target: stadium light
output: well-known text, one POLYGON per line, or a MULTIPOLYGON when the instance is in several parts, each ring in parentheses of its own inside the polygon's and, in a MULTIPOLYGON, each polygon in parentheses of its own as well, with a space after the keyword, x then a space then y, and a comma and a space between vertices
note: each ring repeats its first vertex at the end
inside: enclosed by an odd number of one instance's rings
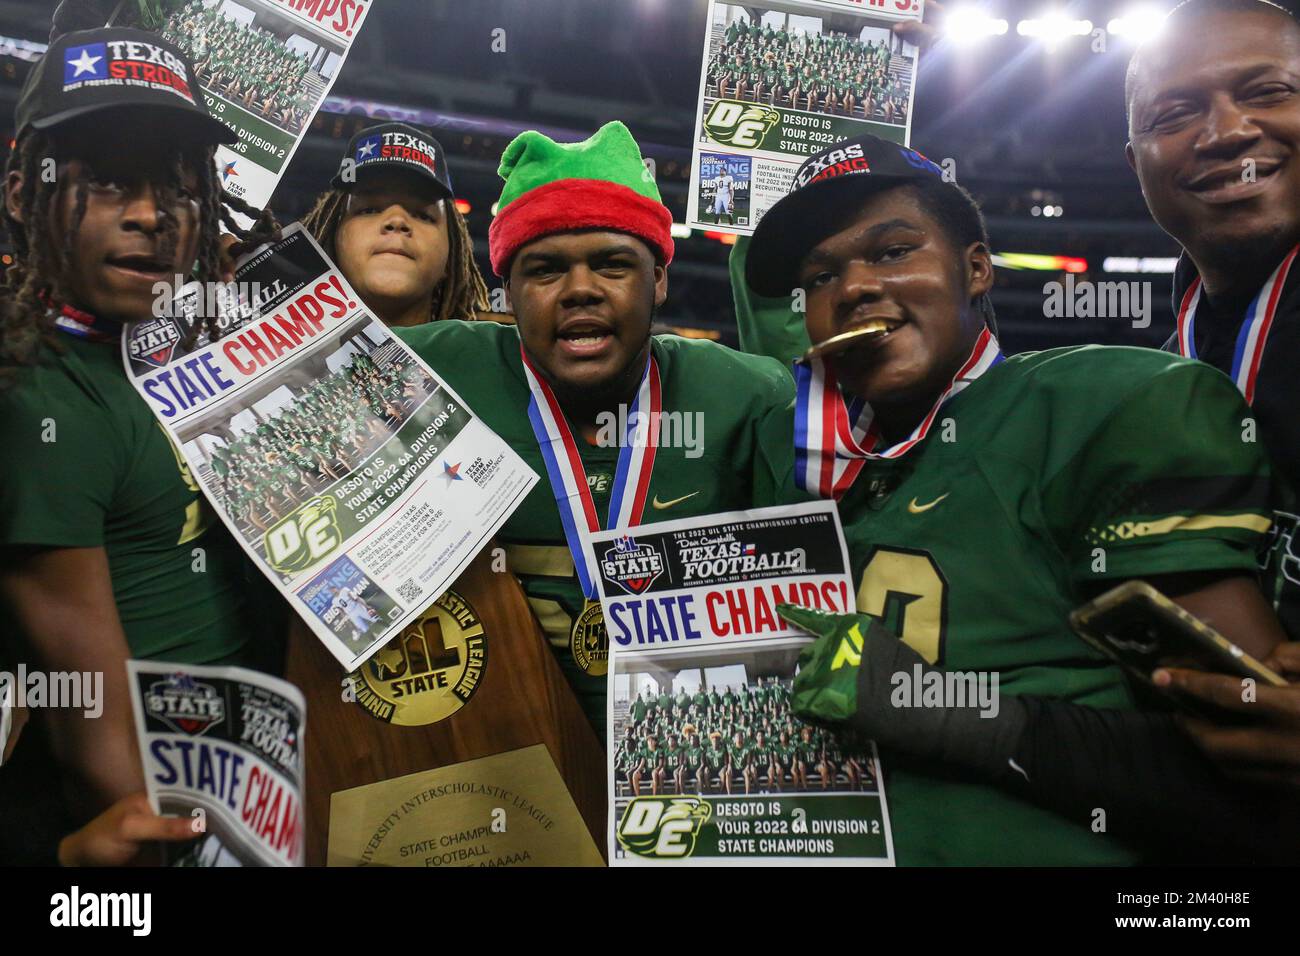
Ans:
POLYGON ((690 238, 693 231, 691 227, 681 223, 673 222, 670 228, 670 234, 673 239, 683 239, 690 238))
POLYGON ((458 211, 463 215, 468 215, 471 211, 472 207, 470 202, 462 198, 457 198, 455 201, 455 205, 458 211))
POLYGON ((990 16, 980 9, 971 7, 963 7, 952 10, 945 18, 943 30, 946 36, 956 44, 969 44, 991 36, 1006 35, 1009 27, 1008 21, 990 16))
POLYGON ((1110 20, 1107 25, 1108 33, 1125 38, 1134 43, 1140 43, 1158 34, 1163 29, 1165 14, 1160 9, 1148 6, 1141 6, 1127 10, 1119 17, 1110 20))
POLYGON ((1017 23, 1017 31, 1019 35, 1043 40, 1049 48, 1053 48, 1061 42, 1073 36, 1086 36, 1092 32, 1093 25, 1090 20, 1073 20, 1060 11, 1051 11, 1040 17, 1022 20, 1017 23))

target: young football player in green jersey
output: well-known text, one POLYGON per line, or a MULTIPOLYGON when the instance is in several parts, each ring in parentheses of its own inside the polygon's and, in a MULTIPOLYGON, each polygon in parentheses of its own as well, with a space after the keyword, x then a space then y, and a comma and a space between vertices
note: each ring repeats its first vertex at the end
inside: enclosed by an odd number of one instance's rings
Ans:
POLYGON ((673 701, 676 715, 679 719, 685 715, 687 709, 690 705, 691 699, 684 688, 680 688, 673 701))
POLYGON ((720 731, 714 730, 709 733, 709 744, 704 750, 704 773, 702 779, 701 794, 708 792, 716 785, 720 790, 724 785, 724 778, 727 772, 728 753, 726 744, 720 731))
POLYGON ((634 795, 640 794, 640 781, 648 776, 651 783, 651 795, 657 795, 662 792, 666 763, 665 751, 658 746, 658 737, 651 733, 638 755, 638 764, 632 775, 632 790, 634 795))
MULTIPOLYGON (((692 729, 688 737, 687 745, 684 750, 683 758, 685 772, 684 777, 688 777, 696 783, 698 793, 704 793, 706 788, 704 754, 704 749, 700 744, 699 735, 692 729)), ((685 788, 678 791, 685 794, 685 788)))
POLYGON ((795 748, 786 732, 781 730, 772 748, 773 756, 773 773, 772 778, 774 789, 778 791, 782 790, 788 774, 792 784, 797 787, 798 781, 795 759, 795 748))
POLYGON ((681 794, 685 792, 686 769, 687 771, 685 748, 680 745, 678 735, 674 733, 669 733, 664 754, 666 772, 672 775, 674 783, 674 793, 681 794))
POLYGON ((777 781, 778 768, 773 744, 763 731, 760 729, 755 732, 755 740, 751 750, 751 755, 756 778, 765 778, 769 792, 779 789, 777 781))
MULTIPOLYGON (((593 520, 608 528, 610 501, 632 498, 620 462, 628 448, 621 423, 648 387, 650 369, 658 375, 661 425, 683 422, 675 437, 663 428, 641 499, 645 511, 635 523, 736 510, 770 498, 777 479, 764 447, 752 441, 765 417, 782 417, 793 393, 789 377, 777 364, 699 340, 649 335, 654 313, 667 296, 671 217, 625 126, 612 122, 584 143, 559 144, 536 132, 525 132, 506 148, 500 170, 505 185, 490 235, 493 269, 505 280, 518 325, 443 321, 398 331, 401 338, 442 375, 482 420, 516 450, 543 477, 497 535, 506 547, 507 566, 519 579, 572 687, 598 734, 604 731, 606 654, 590 654, 581 638, 593 628, 603 644, 604 624, 582 578, 588 572, 582 547, 569 532, 593 520), (686 425, 703 427, 692 439, 686 425)), ((665 687, 658 705, 666 711, 672 701, 665 687)))
MULTIPOLYGON (((1254 578, 1255 554, 1269 525, 1269 468, 1260 446, 1243 440, 1240 421, 1249 414, 1228 379, 1207 366, 1143 349, 1082 347, 1003 358, 989 324, 992 271, 982 220, 970 197, 917 152, 864 136, 810 158, 795 176, 795 190, 764 216, 744 268, 751 289, 773 298, 796 286, 807 290, 809 339, 831 346, 798 367, 800 397, 795 406, 796 484, 811 494, 838 498, 864 622, 875 622, 859 656, 873 666, 835 666, 826 640, 796 678, 795 712, 830 724, 842 719, 881 742, 895 846, 902 863, 1123 863, 1137 859, 1136 842, 1166 831, 1170 843, 1190 835, 1168 826, 1224 792, 1171 722, 1142 711, 1123 674, 1075 637, 1066 622, 1072 608, 1127 579, 1145 579, 1256 657, 1265 657, 1283 635, 1254 578), (999 719, 984 720, 971 708, 889 707, 888 674, 909 669, 915 663, 1001 679, 999 719), (875 681, 837 714, 831 699, 851 676, 875 681), (1175 809, 1161 806, 1159 778, 1191 782, 1175 809), (1089 808, 1108 806, 1108 832, 1090 828, 1089 808)), ((1246 811, 1215 815, 1214 826, 1237 835, 1251 823, 1246 811)))
POLYGON ((769 693, 768 688, 763 684, 763 679, 760 675, 756 680, 755 686, 751 693, 751 697, 754 705, 757 710, 761 711, 766 709, 769 693))
POLYGON ((285 608, 213 516, 188 469, 122 369, 121 340, 124 326, 153 318, 158 286, 180 273, 213 282, 230 277, 220 244, 221 223, 231 223, 230 207, 257 218, 261 234, 270 234, 270 217, 225 194, 215 172, 214 149, 235 137, 193 95, 165 82, 114 83, 109 67, 132 56, 174 57, 178 73, 191 71, 179 50, 152 34, 118 27, 57 36, 24 85, 16 114, 17 139, 7 167, 4 214, 16 256, 0 298, 0 575, 8 625, 0 633, 32 670, 103 674, 103 712, 95 720, 70 707, 37 710, 13 764, 1 776, 0 858, 40 863, 58 837, 143 786, 125 665, 129 657, 278 669, 285 608), (72 61, 94 43, 104 52, 96 84, 68 83, 72 61))
POLYGON ((445 155, 440 144, 425 130, 402 123, 385 123, 363 129, 352 137, 337 174, 303 221, 370 310, 389 327, 417 325, 436 320, 490 318, 488 288, 473 258, 473 246, 464 216, 458 211, 445 155))
POLYGON ((819 740, 815 738, 813 728, 805 726, 800 728, 799 737, 795 745, 795 757, 798 770, 797 780, 798 788, 805 791, 809 789, 809 776, 810 770, 818 773, 822 789, 826 789, 826 771, 823 748, 819 740))
POLYGON ((721 776, 724 790, 728 795, 732 794, 733 779, 739 778, 743 783, 746 796, 750 793, 754 777, 754 769, 752 763, 751 745, 747 742, 743 731, 737 729, 726 746, 726 765, 723 769, 721 776))

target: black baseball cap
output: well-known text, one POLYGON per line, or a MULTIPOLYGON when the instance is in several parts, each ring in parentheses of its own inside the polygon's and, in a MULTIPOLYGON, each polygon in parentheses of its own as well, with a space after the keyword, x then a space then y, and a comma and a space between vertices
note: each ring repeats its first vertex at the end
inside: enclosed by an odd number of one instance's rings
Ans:
POLYGON ((58 37, 32 69, 20 93, 15 118, 19 135, 29 129, 52 130, 69 122, 109 111, 123 111, 124 117, 139 110, 165 110, 168 114, 168 132, 177 127, 197 140, 210 143, 235 143, 238 138, 234 131, 207 112, 191 62, 178 47, 152 32, 118 27, 71 32, 58 37))
POLYGON ((437 185, 447 198, 453 198, 454 194, 442 146, 425 130, 403 123, 392 122, 368 127, 355 134, 349 142, 339 170, 329 184, 336 189, 349 190, 366 175, 378 170, 407 170, 437 185))
POLYGON ((773 297, 788 296, 798 283, 799 264, 805 255, 827 235, 829 225, 856 199, 865 198, 874 190, 909 182, 932 181, 946 182, 941 167, 914 149, 869 134, 840 142, 808 158, 796 172, 791 190, 768 210, 755 229, 746 261, 745 276, 747 284, 758 294, 773 297))

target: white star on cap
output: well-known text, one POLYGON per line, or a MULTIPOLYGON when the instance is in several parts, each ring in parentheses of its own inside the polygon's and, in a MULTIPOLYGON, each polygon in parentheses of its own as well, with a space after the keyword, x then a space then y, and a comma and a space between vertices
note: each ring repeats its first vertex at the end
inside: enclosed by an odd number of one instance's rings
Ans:
POLYGON ((367 156, 372 155, 377 144, 374 140, 369 140, 362 145, 359 151, 359 156, 367 156))
POLYGON ((80 58, 67 61, 69 65, 76 67, 74 78, 81 75, 82 73, 93 72, 95 64, 104 57, 100 56, 91 57, 88 52, 88 49, 83 48, 80 58))

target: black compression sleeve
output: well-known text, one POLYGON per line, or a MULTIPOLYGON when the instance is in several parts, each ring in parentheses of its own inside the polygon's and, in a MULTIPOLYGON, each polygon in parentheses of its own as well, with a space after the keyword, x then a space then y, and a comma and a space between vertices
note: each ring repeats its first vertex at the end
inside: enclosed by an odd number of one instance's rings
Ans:
POLYGON ((1102 710, 1049 698, 1021 697, 1030 717, 1014 758, 1029 779, 1016 786, 1026 797, 1044 807, 1096 829, 1099 821, 1104 821, 1104 833, 1136 848, 1154 862, 1293 863, 1300 859, 1300 799, 1229 781, 1202 755, 1167 714, 1128 710, 1102 710))

